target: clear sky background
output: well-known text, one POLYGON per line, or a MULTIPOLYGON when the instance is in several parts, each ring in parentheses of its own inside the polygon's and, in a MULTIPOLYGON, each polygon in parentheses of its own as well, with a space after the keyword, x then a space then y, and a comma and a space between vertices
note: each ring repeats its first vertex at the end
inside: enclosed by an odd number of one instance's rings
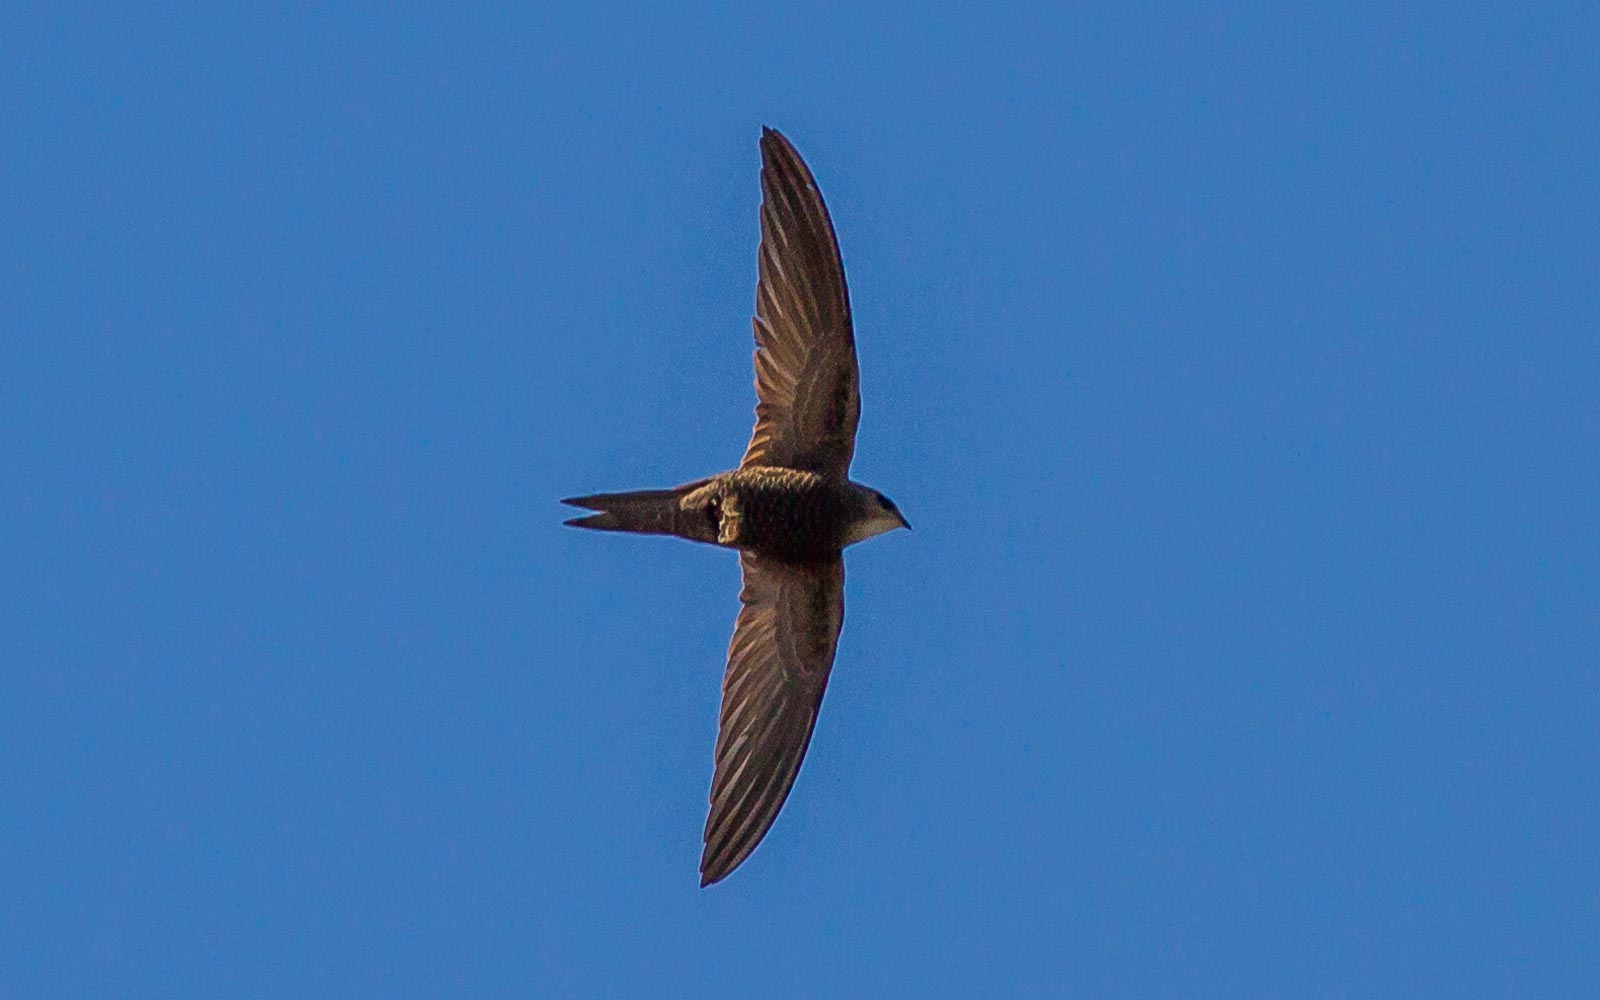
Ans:
POLYGON ((1380 4, 1053 4, 1007 11, 878 5, 323 5, 19 5, 0 17, 0 997, 1039 996, 1600 997, 1600 14, 1588 4, 1496 4, 1419 14, 1380 4), (675 484, 734 465, 750 433, 759 126, 784 129, 814 168, 838 226, 855 307, 864 399, 855 475, 896 499, 916 527, 850 551, 844 639, 808 761, 770 837, 727 883, 696 888, 720 675, 737 603, 737 560, 709 547, 562 529, 560 495, 675 484))

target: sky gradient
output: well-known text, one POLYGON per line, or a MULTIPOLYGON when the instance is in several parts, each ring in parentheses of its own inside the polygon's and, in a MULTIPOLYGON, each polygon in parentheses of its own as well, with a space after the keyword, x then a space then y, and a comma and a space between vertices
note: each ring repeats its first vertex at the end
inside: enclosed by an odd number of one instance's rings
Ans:
POLYGON ((1600 12, 1567 3, 1418 14, 1375 4, 934 6, 912 16, 900 5, 650 6, 168 5, 158 12, 22 3, 0 16, 0 884, 0 997, 1171 996, 1600 997, 1600 78, 1600 12), (734 465, 749 436, 760 125, 783 129, 812 166, 837 224, 855 312, 864 404, 853 474, 894 498, 915 526, 848 552, 845 633, 808 760, 773 832, 725 884, 696 888, 721 669, 738 602, 737 560, 709 547, 565 530, 558 496, 681 483, 734 465))

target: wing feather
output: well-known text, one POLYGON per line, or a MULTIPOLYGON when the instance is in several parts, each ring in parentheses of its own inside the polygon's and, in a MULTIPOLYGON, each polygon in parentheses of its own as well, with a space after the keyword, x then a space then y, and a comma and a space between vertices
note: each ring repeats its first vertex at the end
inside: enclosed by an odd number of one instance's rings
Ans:
POLYGON ((794 147, 778 132, 764 128, 761 142, 763 195, 754 335, 757 349, 754 362, 758 400, 756 424, 741 465, 775 465, 846 477, 859 418, 859 379, 845 276, 833 227, 816 182, 794 147))
POLYGON ((837 559, 819 564, 791 564, 742 551, 744 586, 724 680, 715 765, 701 866, 702 886, 721 880, 748 857, 771 826, 788 795, 808 746, 834 657, 843 616, 843 562, 837 559))

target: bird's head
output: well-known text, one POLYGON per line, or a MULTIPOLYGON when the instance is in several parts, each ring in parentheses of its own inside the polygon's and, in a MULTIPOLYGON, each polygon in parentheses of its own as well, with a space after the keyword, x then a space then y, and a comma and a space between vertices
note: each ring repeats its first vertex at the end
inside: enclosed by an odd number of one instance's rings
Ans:
POLYGON ((860 486, 858 512, 847 533, 846 544, 852 544, 900 528, 910 529, 910 525, 894 502, 876 490, 860 486))

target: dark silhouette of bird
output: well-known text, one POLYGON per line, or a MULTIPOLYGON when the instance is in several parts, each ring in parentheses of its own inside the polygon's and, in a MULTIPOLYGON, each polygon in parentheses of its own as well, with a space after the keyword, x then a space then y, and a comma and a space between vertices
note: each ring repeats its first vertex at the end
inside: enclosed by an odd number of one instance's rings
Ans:
POLYGON ((598 494, 561 501, 596 513, 566 521, 579 528, 667 535, 739 550, 743 576, 742 603, 728 652, 700 874, 702 887, 723 879, 746 859, 771 827, 791 788, 809 744, 833 661, 843 618, 843 547, 908 524, 892 500, 848 478, 860 408, 857 363, 845 277, 833 226, 816 182, 795 148, 777 130, 763 128, 761 231, 754 326, 757 403, 755 429, 738 468, 669 489, 598 494))

